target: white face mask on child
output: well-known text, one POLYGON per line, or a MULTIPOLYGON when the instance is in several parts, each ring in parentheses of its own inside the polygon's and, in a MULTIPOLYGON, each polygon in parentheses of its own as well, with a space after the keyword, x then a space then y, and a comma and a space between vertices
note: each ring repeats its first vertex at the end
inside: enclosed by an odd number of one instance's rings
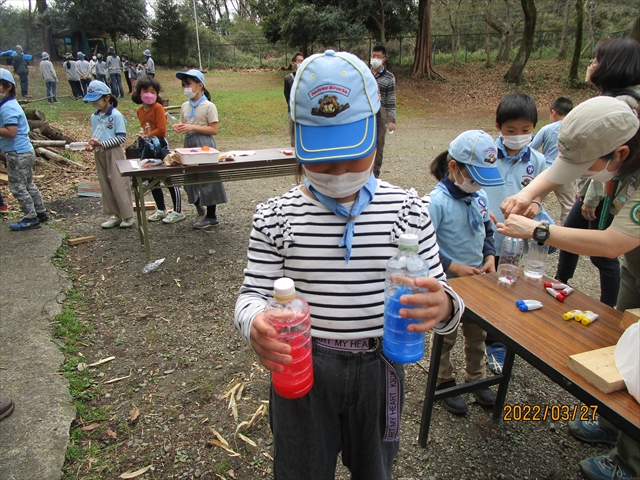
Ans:
POLYGON ((483 187, 471 179, 464 176, 459 168, 458 170, 463 179, 463 183, 461 185, 457 180, 457 175, 455 178, 454 184, 461 190, 466 193, 473 193, 478 191, 483 187))
POLYGON ((193 91, 191 87, 185 87, 184 90, 184 95, 189 99, 193 99, 197 94, 194 92, 193 91))
POLYGON ((339 175, 335 175, 320 173, 316 173, 305 169, 305 175, 312 186, 321 193, 327 196, 335 199, 344 198, 356 193, 367 183, 371 175, 370 169, 360 172, 350 172, 339 175))
POLYGON ((511 150, 521 150, 531 142, 532 138, 531 134, 527 134, 523 135, 507 135, 503 136, 503 143, 505 147, 511 150))

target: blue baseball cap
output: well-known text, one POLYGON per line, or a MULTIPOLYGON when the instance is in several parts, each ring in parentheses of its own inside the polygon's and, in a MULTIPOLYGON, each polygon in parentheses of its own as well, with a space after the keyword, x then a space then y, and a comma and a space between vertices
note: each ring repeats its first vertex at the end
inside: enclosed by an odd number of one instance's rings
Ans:
POLYGON ((78 53, 77 51, 76 57, 79 58, 84 58, 85 56, 85 54, 83 52, 79 51, 78 53))
POLYGON ((298 69, 292 88, 290 104, 292 118, 295 123, 295 144, 297 161, 304 164, 349 160, 355 160, 365 157, 376 149, 377 127, 376 114, 380 108, 380 99, 378 85, 369 67, 356 56, 350 53, 327 50, 323 53, 312 55, 303 62, 298 69))
POLYGON ((176 73, 176 77, 181 80, 183 80, 188 77, 195 79, 200 82, 206 87, 206 85, 203 73, 198 70, 194 69, 192 69, 186 72, 178 72, 176 73))
POLYGON ((448 150, 449 156, 461 163, 465 165, 468 172, 472 180, 482 186, 499 186, 505 183, 501 176, 496 164, 497 156, 497 148, 494 141, 491 136, 481 130, 469 130, 461 134, 450 143, 448 150))
POLYGON ((104 83, 97 80, 93 80, 89 85, 87 91, 87 95, 83 99, 84 101, 88 101, 92 102, 98 100, 103 96, 111 93, 111 89, 104 83))
POLYGON ((14 79, 13 76, 9 70, 2 68, 0 68, 0 80, 3 80, 8 82, 14 85, 15 86, 16 84, 14 79))

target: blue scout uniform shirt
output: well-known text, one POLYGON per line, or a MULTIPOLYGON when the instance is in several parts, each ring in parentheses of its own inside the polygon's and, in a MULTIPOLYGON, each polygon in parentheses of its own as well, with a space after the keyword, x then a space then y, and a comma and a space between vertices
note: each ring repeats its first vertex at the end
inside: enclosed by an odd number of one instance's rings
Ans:
POLYGON ((547 168, 551 166, 551 165, 558 156, 557 139, 562 120, 560 120, 542 127, 528 146, 533 150, 538 150, 542 146, 543 148, 542 153, 544 154, 547 168))
POLYGON ((0 137, 0 150, 7 152, 15 152, 19 154, 31 152, 33 148, 29 139, 28 134, 30 130, 26 117, 22 108, 14 97, 9 97, 4 99, 0 103, 0 128, 5 128, 11 126, 17 126, 17 135, 13 138, 0 137))
MULTIPOLYGON (((436 232, 437 240, 440 250, 440 260, 446 272, 452 261, 459 264, 482 268, 485 255, 495 255, 493 232, 490 220, 486 193, 482 190, 469 194, 462 191, 446 176, 442 181, 437 184, 431 194, 431 202, 428 208, 432 223, 436 232)), ((448 278, 453 276, 447 273, 448 278)))
POLYGON ((109 139, 113 138, 117 135, 126 135, 126 121, 123 115, 111 105, 109 109, 104 115, 97 111, 91 116, 92 138, 103 142, 109 139))
MULTIPOLYGON (((488 199, 490 211, 496 216, 498 222, 504 222, 504 216, 500 208, 500 205, 504 199, 518 193, 546 168, 546 164, 544 156, 539 152, 533 150, 528 146, 524 147, 517 155, 512 157, 508 155, 502 141, 502 135, 496 140, 496 144, 498 151, 498 158, 496 162, 497 167, 506 184, 499 186, 484 187, 488 199)), ((496 255, 500 255, 504 235, 498 234, 494 227, 494 234, 496 255)))

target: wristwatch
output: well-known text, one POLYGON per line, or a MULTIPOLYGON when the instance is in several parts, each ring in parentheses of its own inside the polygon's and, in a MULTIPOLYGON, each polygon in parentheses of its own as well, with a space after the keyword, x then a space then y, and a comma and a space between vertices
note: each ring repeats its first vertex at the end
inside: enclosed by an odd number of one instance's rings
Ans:
POLYGON ((541 222, 538 226, 535 227, 533 234, 533 239, 537 241, 539 245, 543 245, 550 236, 549 223, 547 220, 541 222))

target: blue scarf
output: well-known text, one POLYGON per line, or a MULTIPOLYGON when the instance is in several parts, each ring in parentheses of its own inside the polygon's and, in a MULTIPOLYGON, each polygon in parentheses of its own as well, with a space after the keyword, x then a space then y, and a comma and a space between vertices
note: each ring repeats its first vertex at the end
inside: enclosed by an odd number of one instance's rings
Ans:
POLYGON ((440 190, 446 189, 451 197, 457 200, 463 201, 467 206, 468 221, 471 228, 475 231, 484 223, 480 214, 473 205, 473 199, 478 197, 478 194, 474 192, 470 193, 464 192, 459 188, 446 176, 441 181, 436 187, 440 190))
POLYGON ((346 225, 345 231, 339 246, 346 247, 345 258, 347 265, 350 258, 355 225, 355 220, 372 201, 377 187, 377 181, 374 175, 372 174, 367 182, 360 190, 351 210, 350 211, 335 199, 327 196, 319 192, 309 183, 307 178, 304 179, 304 183, 307 189, 326 207, 339 217, 350 219, 346 225))
POLYGON ((191 107, 190 117, 193 118, 195 115, 195 108, 201 103, 206 100, 207 100, 205 95, 204 94, 195 102, 191 99, 189 99, 189 103, 191 107))

